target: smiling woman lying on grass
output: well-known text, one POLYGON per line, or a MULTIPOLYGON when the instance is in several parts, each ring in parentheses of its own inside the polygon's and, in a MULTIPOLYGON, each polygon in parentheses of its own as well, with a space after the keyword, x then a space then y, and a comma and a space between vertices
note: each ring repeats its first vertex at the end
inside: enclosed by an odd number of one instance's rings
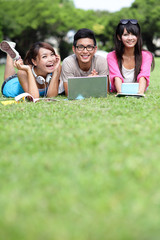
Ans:
POLYGON ((61 69, 60 61, 60 56, 56 54, 53 48, 50 44, 43 42, 38 42, 33 44, 27 53, 23 62, 19 54, 15 49, 15 42, 10 42, 4 41, 0 43, 0 49, 7 53, 7 57, 4 76, 4 81, 2 87, 2 94, 7 97, 14 97, 22 93, 26 92, 30 94, 35 98, 37 98, 40 96, 54 97, 63 92, 63 86, 59 80, 61 69), (14 65, 18 70, 17 75, 15 71, 14 65))

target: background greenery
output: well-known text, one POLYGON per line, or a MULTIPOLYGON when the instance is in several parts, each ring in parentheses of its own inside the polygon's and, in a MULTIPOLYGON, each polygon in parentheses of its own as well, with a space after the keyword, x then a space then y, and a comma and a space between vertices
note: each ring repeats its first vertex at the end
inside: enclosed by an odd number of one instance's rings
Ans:
POLYGON ((137 18, 142 28, 142 32, 144 43, 151 52, 155 52, 159 46, 156 46, 152 39, 157 40, 160 36, 160 7, 159 0, 135 0, 130 8, 124 8, 119 11, 114 13, 110 13, 106 11, 99 11, 76 9, 72 0, 6 0, 0 0, 0 40, 9 38, 17 43, 17 48, 23 58, 26 52, 26 51, 32 43, 39 40, 43 42, 47 38, 53 36, 57 39, 62 60, 68 55, 71 50, 71 45, 66 40, 66 35, 69 30, 78 30, 79 28, 86 27, 94 30, 99 44, 99 48, 110 52, 113 48, 113 36, 117 25, 120 19, 125 18, 137 18))
MULTIPOLYGON (((67 101, 65 97, 57 97, 61 101, 53 102, 23 103, 4 106, 0 103, 0 154, 0 239, 11 240, 45 240, 91 240, 107 239, 112 240, 151 240, 159 240, 160 232, 160 193, 159 189, 160 175, 160 167, 159 163, 160 153, 160 87, 159 83, 160 73, 159 69, 160 59, 156 59, 156 67, 151 76, 151 83, 145 98, 116 98, 113 93, 105 98, 95 98, 73 101, 67 101)), ((0 67, 1 81, 4 68, 0 67)))
MULTIPOLYGON (((113 93, 102 99, 93 98, 77 101, 69 101, 64 97, 56 97, 60 101, 54 102, 23 103, 4 106, 0 103, 0 233, 0 239, 11 240, 54 240, 97 240, 101 239, 118 240, 159 240, 160 232, 159 228, 160 222, 160 194, 159 190, 160 172, 159 160, 160 156, 160 99, 159 95, 160 59, 156 58, 156 69, 151 75, 151 83, 144 99, 129 98, 115 98, 113 93)), ((66 33, 71 29, 76 30, 82 27, 87 27, 94 30, 99 43, 100 48, 109 51, 113 49, 113 35, 117 24, 121 18, 137 18, 142 28, 144 43, 153 53, 156 49, 152 39, 158 39, 160 34, 160 8, 158 0, 135 0, 130 8, 125 8, 115 14, 104 11, 86 11, 75 8, 73 2, 68 0, 0 0, 0 39, 11 39, 17 43, 17 48, 23 56, 31 43, 52 36, 57 38, 62 59, 69 53, 71 46, 65 40, 66 33)), ((3 79, 4 66, 0 66, 0 86, 3 79)), ((5 100, 0 94, 0 101, 5 100)))

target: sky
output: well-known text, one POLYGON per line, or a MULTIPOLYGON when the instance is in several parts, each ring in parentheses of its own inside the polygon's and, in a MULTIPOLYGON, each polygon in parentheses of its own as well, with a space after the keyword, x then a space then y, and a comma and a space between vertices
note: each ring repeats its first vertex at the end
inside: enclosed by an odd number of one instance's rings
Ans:
POLYGON ((120 10, 121 8, 126 7, 130 7, 134 0, 73 0, 76 8, 81 8, 85 10, 91 9, 96 10, 105 10, 111 12, 115 12, 120 10))

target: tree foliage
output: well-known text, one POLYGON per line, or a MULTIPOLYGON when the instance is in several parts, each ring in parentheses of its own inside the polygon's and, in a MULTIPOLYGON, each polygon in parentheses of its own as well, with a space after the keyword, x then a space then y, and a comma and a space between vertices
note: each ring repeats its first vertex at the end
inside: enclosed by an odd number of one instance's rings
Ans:
MULTIPOLYGON (((129 8, 124 8, 120 11, 110 15, 109 18, 108 22, 105 27, 105 31, 109 39, 108 43, 112 44, 113 47, 113 37, 115 30, 116 27, 120 19, 137 19, 141 27, 141 29, 143 40, 144 45, 152 52, 156 52, 155 51, 158 47, 154 44, 153 39, 157 39, 160 38, 160 9, 159 0, 135 0, 131 7, 129 8)), ((111 45, 109 45, 110 49, 111 45)))
POLYGON ((132 4, 131 11, 132 11, 136 14, 135 15, 139 21, 141 26, 143 38, 144 42, 150 51, 154 52, 156 50, 156 46, 153 43, 153 39, 158 38, 160 37, 160 9, 159 0, 137 0, 132 4))
POLYGON ((60 46, 67 46, 64 42, 64 37, 69 30, 77 30, 80 28, 84 27, 92 29, 95 33, 101 49, 109 51, 113 49, 113 38, 116 26, 121 18, 137 18, 141 26, 144 43, 148 49, 154 52, 156 48, 152 40, 160 37, 160 9, 159 0, 135 0, 130 8, 124 8, 119 11, 114 13, 110 13, 106 11, 99 11, 76 9, 72 0, 5 0, 0 0, 0 40, 5 39, 10 39, 18 43, 19 50, 23 56, 24 52, 27 50, 31 43, 44 40, 51 36, 56 36, 60 46))

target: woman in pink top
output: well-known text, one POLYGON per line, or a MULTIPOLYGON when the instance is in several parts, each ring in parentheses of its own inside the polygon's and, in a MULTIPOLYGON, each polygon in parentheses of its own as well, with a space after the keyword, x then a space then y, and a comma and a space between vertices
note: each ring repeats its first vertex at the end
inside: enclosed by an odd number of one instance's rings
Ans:
POLYGON ((117 93, 121 93, 121 85, 124 81, 125 83, 132 82, 139 82, 139 89, 138 94, 144 94, 145 90, 149 85, 149 81, 151 66, 154 67, 154 60, 152 54, 148 51, 142 50, 142 39, 141 34, 140 27, 136 19, 121 19, 116 29, 115 38, 115 51, 108 53, 107 58, 108 63, 109 67, 109 74, 111 85, 111 92, 116 91, 117 93))

